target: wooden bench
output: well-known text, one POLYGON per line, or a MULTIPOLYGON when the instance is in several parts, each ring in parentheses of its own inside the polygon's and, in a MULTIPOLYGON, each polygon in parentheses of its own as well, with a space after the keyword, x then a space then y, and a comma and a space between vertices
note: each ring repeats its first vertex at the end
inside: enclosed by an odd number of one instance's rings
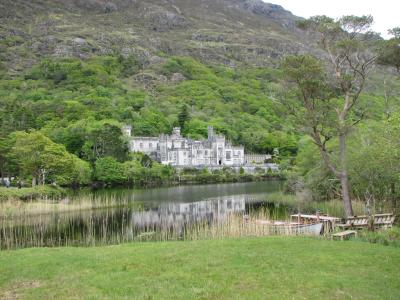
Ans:
POLYGON ((343 229, 350 229, 348 228, 357 229, 367 228, 370 226, 376 228, 378 228, 385 227, 385 228, 394 226, 393 225, 395 220, 395 216, 391 213, 388 213, 384 214, 377 214, 370 216, 356 216, 347 218, 345 223, 343 224, 338 224, 334 225, 336 226, 343 229))
POLYGON ((343 224, 336 224, 337 227, 345 229, 352 228, 360 229, 361 228, 367 228, 369 223, 369 217, 367 216, 353 216, 355 217, 351 217, 347 218, 345 223, 343 224))
POLYGON ((345 238, 349 237, 353 236, 351 235, 357 236, 357 231, 353 230, 347 230, 345 231, 334 234, 333 233, 331 237, 333 241, 335 238, 339 238, 343 241, 345 238))
POLYGON ((375 214, 374 217, 374 224, 375 228, 383 227, 387 228, 388 227, 392 227, 394 223, 395 219, 395 217, 392 213, 388 213, 386 214, 375 214))

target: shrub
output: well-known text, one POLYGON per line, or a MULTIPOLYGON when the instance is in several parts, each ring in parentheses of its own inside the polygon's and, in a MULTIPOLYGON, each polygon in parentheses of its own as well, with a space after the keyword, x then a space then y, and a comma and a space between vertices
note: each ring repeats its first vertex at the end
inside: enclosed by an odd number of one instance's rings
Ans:
POLYGON ((400 247, 400 228, 398 227, 392 227, 394 228, 386 229, 388 230, 382 229, 374 231, 363 230, 359 232, 358 237, 358 239, 371 243, 375 243, 384 245, 389 246, 393 246, 400 247))
POLYGON ((20 188, 22 189, 0 187, 0 201, 15 200, 19 200, 26 201, 31 200, 48 199, 52 199, 57 200, 62 198, 66 196, 66 190, 60 187, 46 186, 37 186, 35 187, 20 188))
POLYGON ((127 178, 125 174, 124 165, 118 162, 115 158, 111 157, 105 157, 97 160, 95 164, 95 179, 104 183, 117 184, 123 184, 127 178))

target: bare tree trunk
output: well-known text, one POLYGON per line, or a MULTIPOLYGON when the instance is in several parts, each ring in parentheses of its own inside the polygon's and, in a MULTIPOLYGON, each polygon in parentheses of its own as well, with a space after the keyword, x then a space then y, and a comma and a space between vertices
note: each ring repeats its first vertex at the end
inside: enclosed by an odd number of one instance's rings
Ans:
POLYGON ((340 178, 342 195, 345 212, 347 217, 353 216, 354 215, 351 201, 349 193, 349 188, 348 175, 346 171, 344 171, 340 178))
POLYGON ((1 177, 0 183, 1 185, 5 185, 4 174, 2 170, 0 170, 0 179, 1 177))
POLYGON ((354 215, 351 201, 349 191, 349 184, 347 168, 346 155, 346 133, 342 132, 339 137, 339 145, 340 149, 339 154, 340 164, 341 168, 340 177, 342 196, 345 212, 348 217, 352 216, 354 215))
POLYGON ((390 117, 389 99, 387 92, 386 78, 385 77, 383 82, 384 90, 385 106, 385 111, 387 119, 391 118, 390 117))
POLYGON ((390 187, 391 192, 392 208, 395 209, 397 205, 395 204, 397 204, 396 197, 396 187, 394 182, 391 183, 391 189, 390 187))
POLYGON ((32 187, 35 187, 36 185, 36 177, 34 174, 32 177, 32 187))

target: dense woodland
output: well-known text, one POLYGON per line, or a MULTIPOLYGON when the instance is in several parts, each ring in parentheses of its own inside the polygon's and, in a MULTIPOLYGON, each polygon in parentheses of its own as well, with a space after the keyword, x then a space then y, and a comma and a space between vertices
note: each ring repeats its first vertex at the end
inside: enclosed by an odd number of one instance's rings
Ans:
MULTIPOLYGON (((303 121, 299 120, 299 112, 304 113, 304 108, 297 100, 299 90, 288 78, 288 65, 279 61, 276 67, 258 67, 242 65, 235 68, 217 64, 204 64, 193 58, 170 56, 160 53, 164 63, 145 65, 134 54, 126 55, 117 52, 107 56, 94 56, 86 59, 72 58, 46 58, 17 75, 9 73, 4 65, 0 65, 0 177, 12 176, 34 185, 55 182, 60 185, 84 185, 95 181, 109 183, 141 183, 152 180, 165 181, 175 175, 174 169, 159 164, 142 155, 128 153, 126 140, 120 131, 123 124, 132 124, 134 135, 154 136, 163 133, 170 133, 174 126, 181 126, 185 137, 206 138, 208 124, 237 144, 243 144, 248 152, 275 153, 282 171, 288 179, 287 188, 293 192, 300 188, 306 188, 314 199, 340 198, 340 180, 324 163, 316 142, 306 134, 304 119, 310 117, 303 114, 303 121)), ((346 157, 351 197, 377 201, 394 201, 400 196, 400 83, 398 73, 398 31, 392 30, 393 38, 388 41, 376 40, 379 57, 368 76, 351 114, 357 125, 346 131, 348 148, 346 157)), ((336 135, 328 133, 323 151, 330 153, 333 165, 338 158, 335 154, 339 141, 336 135)), ((341 103, 340 93, 327 93, 323 96, 341 103)), ((7 47, 8 40, 1 40, 2 46, 7 47)), ((327 126, 326 122, 317 126, 327 126)))
MULTIPOLYGON (((77 177, 58 178, 57 182, 67 183, 71 182, 86 183, 90 178, 88 170, 93 168, 93 179, 103 180, 101 168, 103 161, 112 162, 117 166, 125 162, 126 170, 135 169, 133 161, 137 161, 142 167, 147 167, 148 162, 141 162, 142 158, 130 155, 120 129, 123 124, 133 124, 133 135, 155 136, 161 133, 171 133, 173 126, 182 126, 184 136, 203 138, 207 136, 207 125, 212 125, 236 144, 244 144, 248 151, 271 154, 276 147, 284 157, 291 157, 296 153, 299 136, 288 120, 283 106, 278 103, 281 91, 278 70, 258 69, 235 70, 221 66, 206 66, 190 58, 171 58, 156 71, 168 78, 174 74, 181 74, 186 79, 176 83, 168 82, 155 86, 153 91, 129 87, 128 78, 140 70, 133 57, 107 56, 83 61, 75 59, 46 60, 17 79, 4 78, 1 82, 2 100, 2 119, 1 134, 3 141, 4 152, 14 153, 12 158, 3 161, 2 173, 8 175, 25 163, 28 156, 26 151, 33 151, 37 141, 44 140, 49 148, 49 155, 53 155, 51 147, 62 144, 66 149, 59 149, 73 162, 79 165, 77 177), (30 131, 24 134, 17 131, 30 131)), ((48 180, 55 180, 55 172, 62 172, 61 168, 47 166, 48 180)), ((24 175, 32 175, 37 171, 24 166, 24 175)), ((62 167, 67 165, 63 162, 56 160, 62 167)), ((46 163, 52 160, 43 158, 46 163)), ((158 163, 152 162, 154 168, 158 163)), ((37 174, 38 181, 42 177, 37 174)), ((37 167, 42 168, 38 161, 37 167)))

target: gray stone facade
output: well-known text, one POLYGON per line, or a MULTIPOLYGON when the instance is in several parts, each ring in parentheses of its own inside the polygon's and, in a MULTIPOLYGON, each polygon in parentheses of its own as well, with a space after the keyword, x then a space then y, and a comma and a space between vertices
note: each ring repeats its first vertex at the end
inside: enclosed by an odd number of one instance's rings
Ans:
POLYGON ((138 137, 132 136, 130 125, 123 128, 124 135, 128 137, 130 151, 135 152, 141 152, 146 154, 163 164, 179 167, 223 166, 241 166, 245 164, 244 146, 234 146, 222 135, 215 134, 212 126, 208 126, 208 138, 204 140, 194 140, 182 137, 179 127, 174 128, 171 135, 162 134, 158 137, 138 137))

